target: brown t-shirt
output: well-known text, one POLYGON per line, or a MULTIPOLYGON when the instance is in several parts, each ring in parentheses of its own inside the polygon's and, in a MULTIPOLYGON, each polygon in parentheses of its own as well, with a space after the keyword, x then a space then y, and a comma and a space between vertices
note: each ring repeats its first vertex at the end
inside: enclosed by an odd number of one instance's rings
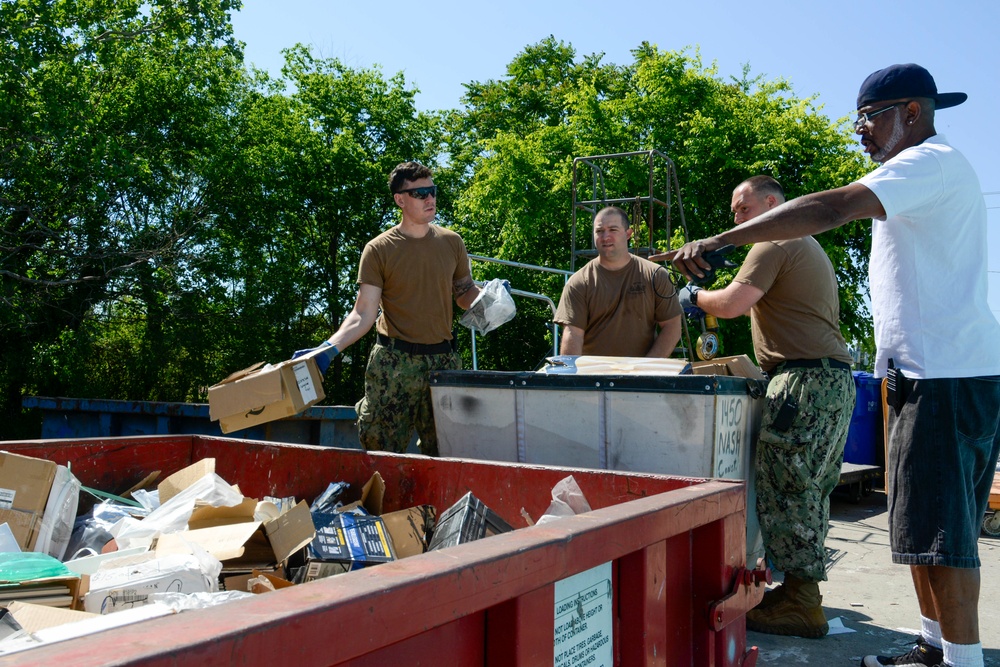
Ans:
POLYGON ((838 285, 832 264, 819 243, 811 235, 798 239, 757 243, 751 248, 734 281, 760 288, 766 294, 751 308, 752 338, 758 362, 763 370, 770 372, 782 361, 819 359, 827 357, 848 363, 852 361, 839 327, 839 308, 838 285))
POLYGON ((413 343, 432 344, 451 339, 453 312, 453 282, 470 274, 470 263, 464 243, 459 235, 432 223, 423 238, 407 237, 396 226, 368 242, 363 251, 358 271, 358 282, 381 288, 381 313, 376 323, 378 333, 413 343))
POLYGON ((682 313, 674 288, 664 267, 632 255, 629 264, 620 270, 610 271, 600 266, 598 259, 593 259, 573 275, 564 287, 554 321, 560 324, 578 327, 584 331, 583 354, 610 356, 646 356, 654 341, 656 323, 666 321, 682 313))

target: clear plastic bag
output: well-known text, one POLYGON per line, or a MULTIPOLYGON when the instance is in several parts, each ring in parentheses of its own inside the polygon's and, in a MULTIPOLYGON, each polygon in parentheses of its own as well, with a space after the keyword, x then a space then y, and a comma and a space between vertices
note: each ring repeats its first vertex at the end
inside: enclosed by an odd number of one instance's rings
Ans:
POLYGON ((505 280, 494 278, 480 287, 480 293, 460 319, 461 324, 482 334, 489 332, 514 318, 516 314, 516 307, 513 299, 509 291, 509 283, 505 280))
POLYGON ((130 508, 106 500, 93 507, 90 511, 76 519, 72 534, 65 552, 65 559, 70 560, 84 555, 101 553, 101 549, 112 539, 111 529, 122 518, 130 516, 130 508))
POLYGON ((168 500, 139 522, 126 517, 119 521, 111 530, 121 548, 149 542, 158 533, 178 532, 186 528, 196 501, 212 507, 235 506, 242 502, 243 495, 215 473, 209 473, 168 500))

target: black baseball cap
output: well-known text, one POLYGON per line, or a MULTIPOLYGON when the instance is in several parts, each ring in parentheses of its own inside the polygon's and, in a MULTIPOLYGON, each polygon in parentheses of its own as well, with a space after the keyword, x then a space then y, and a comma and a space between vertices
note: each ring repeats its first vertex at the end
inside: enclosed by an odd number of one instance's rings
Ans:
POLYGON ((909 63, 892 65, 869 75, 861 85, 857 100, 857 108, 876 102, 898 99, 920 97, 934 99, 936 110, 956 106, 966 101, 968 97, 966 93, 957 92, 949 93, 938 93, 934 79, 926 69, 916 64, 909 63))

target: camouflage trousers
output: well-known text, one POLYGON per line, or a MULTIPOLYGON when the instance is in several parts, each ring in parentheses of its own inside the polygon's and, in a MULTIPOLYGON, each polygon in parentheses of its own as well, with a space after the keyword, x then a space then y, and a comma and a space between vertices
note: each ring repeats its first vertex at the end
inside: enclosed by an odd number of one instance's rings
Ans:
POLYGON ((791 368, 775 375, 769 382, 755 461, 757 506, 763 540, 768 556, 778 570, 812 581, 827 580, 825 568, 825 544, 829 523, 829 497, 839 481, 845 443, 855 402, 856 390, 852 374, 844 370, 817 368, 791 368), (775 417, 789 396, 798 402, 798 410, 786 431, 776 428, 775 417))
POLYGON ((453 352, 431 355, 410 354, 376 344, 371 352, 366 369, 364 396, 356 405, 360 441, 365 450, 406 452, 415 429, 419 437, 420 452, 430 456, 438 456, 438 446, 427 372, 434 370, 461 370, 461 360, 458 354, 453 352))

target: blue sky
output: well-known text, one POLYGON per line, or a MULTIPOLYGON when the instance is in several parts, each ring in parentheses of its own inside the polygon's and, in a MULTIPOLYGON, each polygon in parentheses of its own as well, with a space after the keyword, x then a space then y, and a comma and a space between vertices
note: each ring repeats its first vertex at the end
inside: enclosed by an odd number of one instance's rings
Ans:
POLYGON ((916 62, 928 68, 942 92, 962 91, 970 95, 966 104, 937 113, 935 127, 969 158, 977 169, 987 201, 990 239, 990 306, 1000 318, 1000 135, 997 129, 1000 110, 1000 51, 995 34, 1000 22, 1000 3, 996 0, 935 0, 836 2, 817 0, 737 2, 733 0, 693 2, 620 0, 613 2, 546 0, 507 0, 498 4, 448 0, 359 2, 355 0, 247 0, 233 19, 236 37, 244 42, 247 62, 278 75, 283 61, 280 51, 299 42, 311 46, 318 57, 334 57, 355 68, 379 66, 387 76, 403 71, 408 85, 419 89, 417 105, 426 110, 459 107, 464 83, 502 78, 507 64, 525 47, 550 35, 575 47, 578 57, 602 52, 606 63, 631 64, 631 50, 646 40, 666 50, 698 49, 705 64, 716 63, 721 77, 739 76, 745 63, 755 75, 789 80, 797 97, 817 96, 823 112, 833 119, 853 113, 859 84, 870 72, 895 62, 916 62))

